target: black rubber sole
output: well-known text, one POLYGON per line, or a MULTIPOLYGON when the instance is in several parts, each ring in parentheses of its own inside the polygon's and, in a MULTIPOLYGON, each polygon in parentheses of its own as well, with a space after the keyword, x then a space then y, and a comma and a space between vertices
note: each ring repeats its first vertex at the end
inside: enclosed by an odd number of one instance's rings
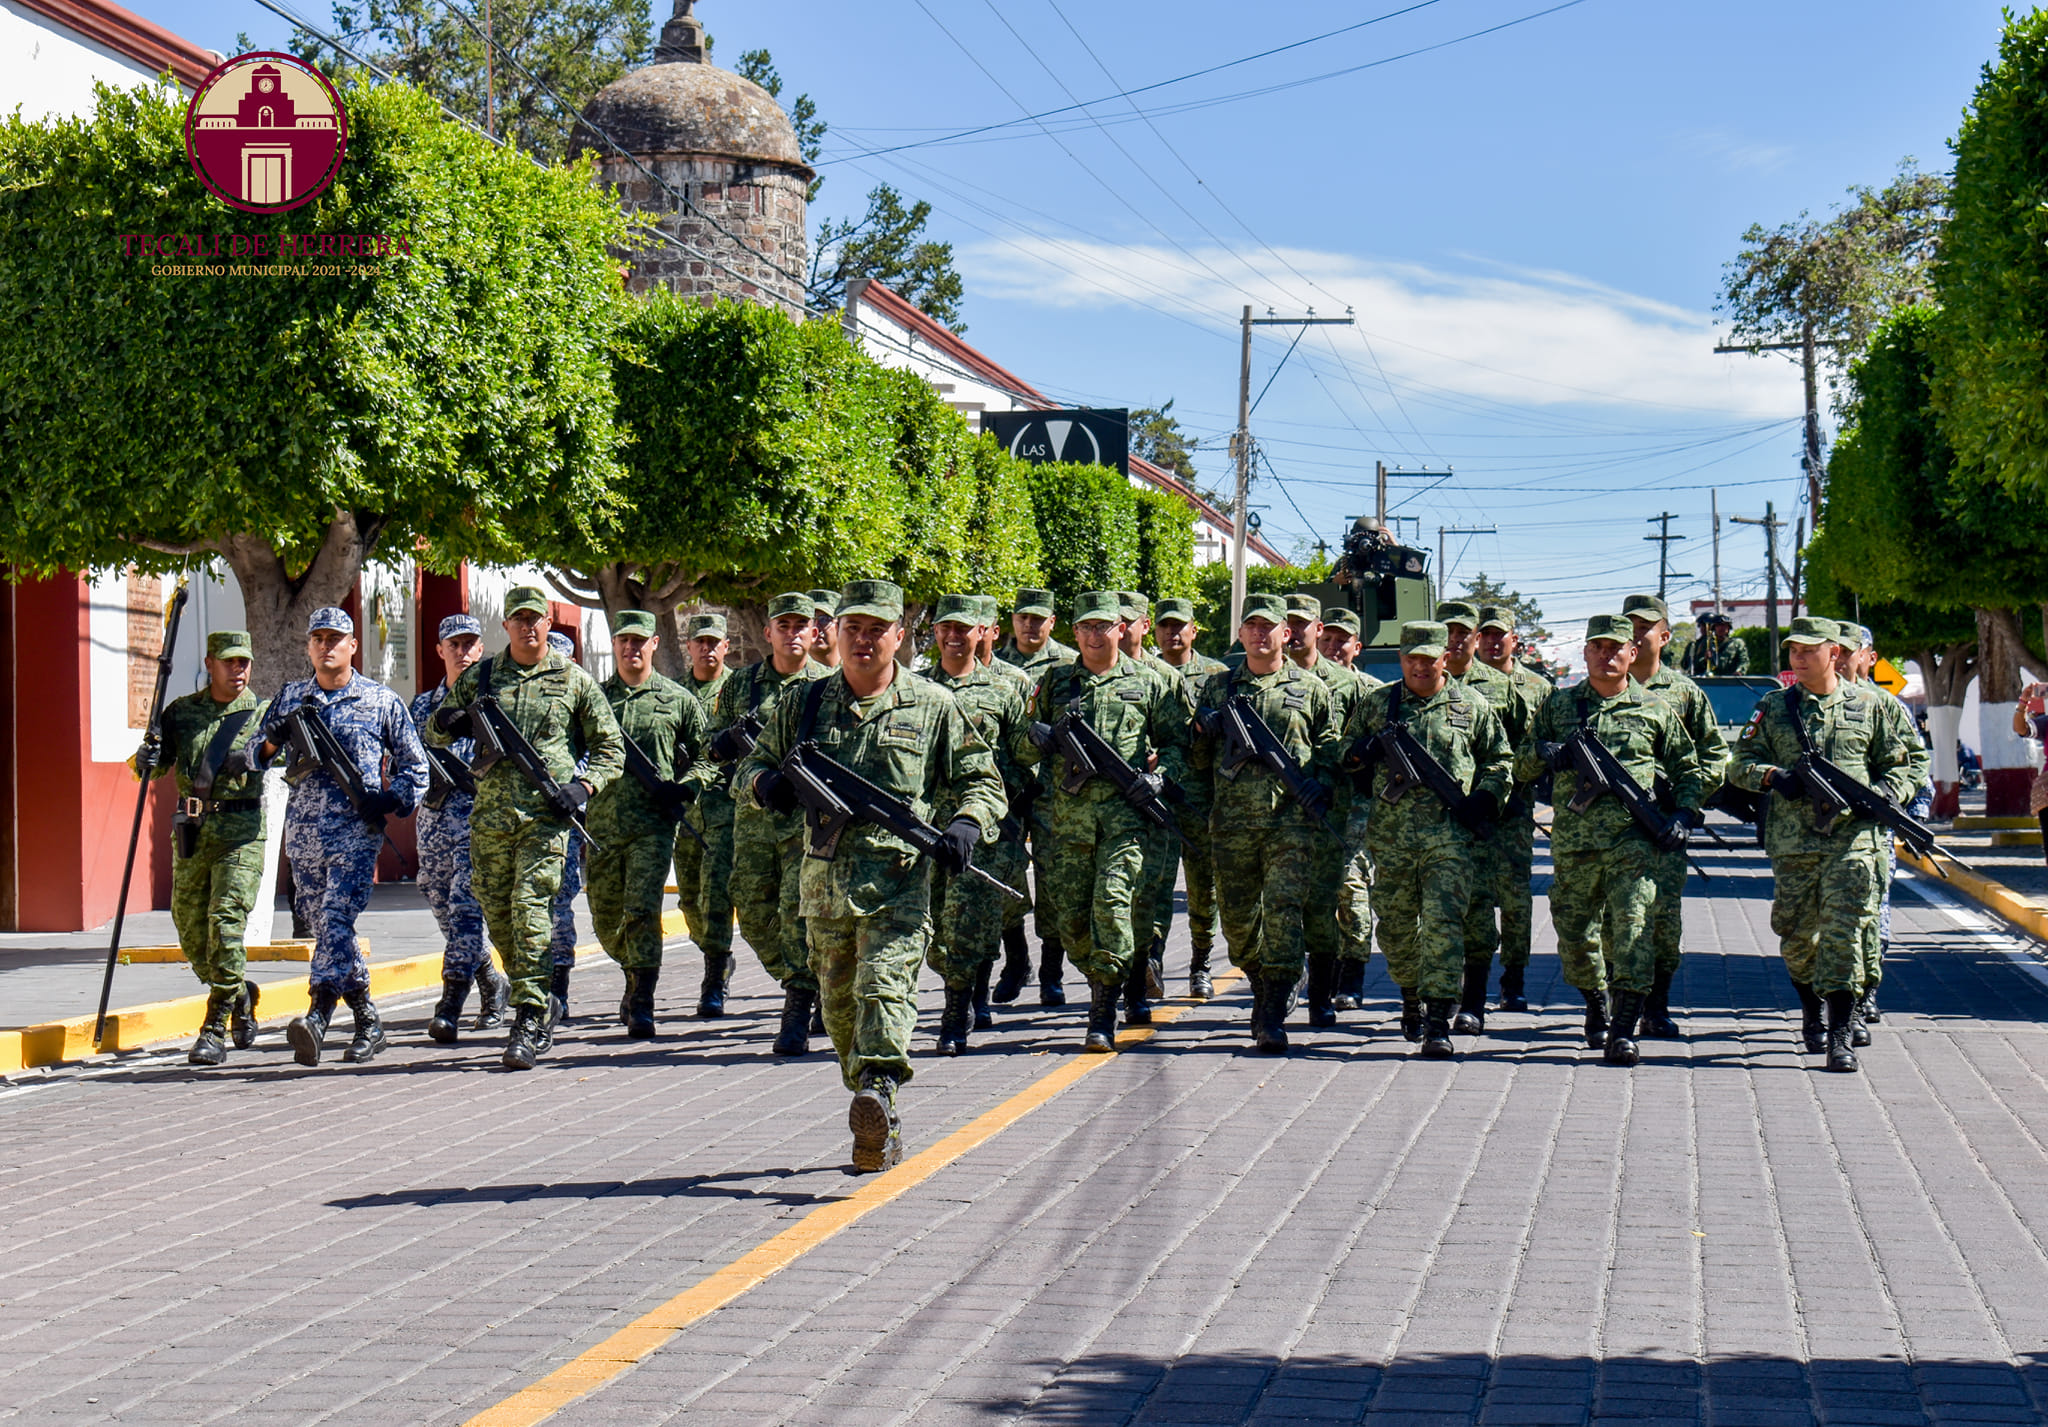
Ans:
POLYGON ((287 1039, 293 1050, 295 1061, 302 1066, 313 1067, 319 1064, 322 1054, 324 1037, 316 1038, 303 1020, 296 1019, 288 1024, 286 1031, 287 1039))

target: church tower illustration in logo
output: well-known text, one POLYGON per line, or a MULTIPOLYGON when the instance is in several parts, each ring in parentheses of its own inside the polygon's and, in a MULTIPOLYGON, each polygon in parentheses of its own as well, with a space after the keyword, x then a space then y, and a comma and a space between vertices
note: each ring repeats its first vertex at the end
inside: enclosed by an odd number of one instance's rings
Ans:
POLYGON ((324 75, 291 55, 255 53, 237 57, 218 68, 194 95, 188 114, 187 145, 193 168, 210 190, 233 207, 256 212, 283 212, 313 200, 332 182, 346 145, 346 118, 338 95, 324 75))

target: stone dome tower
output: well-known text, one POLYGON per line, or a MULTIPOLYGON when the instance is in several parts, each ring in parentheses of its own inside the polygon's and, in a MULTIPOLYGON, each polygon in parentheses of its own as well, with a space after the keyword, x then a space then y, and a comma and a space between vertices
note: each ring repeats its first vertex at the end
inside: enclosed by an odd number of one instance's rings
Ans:
POLYGON ((623 76, 595 95, 571 139, 571 153, 595 152, 600 175, 628 210, 654 214, 661 229, 695 252, 646 236, 630 255, 633 291, 661 284, 709 304, 723 297, 777 305, 801 319, 807 254, 807 192, 814 172, 803 160, 793 127, 776 99, 751 81, 707 63, 701 23, 692 15, 693 0, 675 0, 675 13, 663 28, 651 65, 623 76), (613 147, 614 142, 660 178, 664 188, 613 147))

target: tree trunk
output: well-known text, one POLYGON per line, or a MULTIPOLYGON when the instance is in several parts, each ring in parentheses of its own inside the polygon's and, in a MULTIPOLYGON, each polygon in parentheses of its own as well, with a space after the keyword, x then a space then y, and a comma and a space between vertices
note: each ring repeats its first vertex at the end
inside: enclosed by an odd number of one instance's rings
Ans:
POLYGON ((1927 705, 1932 761, 1933 796, 1932 817, 1950 821, 1959 813, 1959 766, 1956 749, 1966 691, 1975 669, 1976 645, 1969 642, 1919 650, 1916 659, 1921 671, 1927 705))
POLYGON ((2011 724, 2020 689, 2023 662, 2035 663, 2019 636, 2017 621, 2011 610, 1975 610, 1978 629, 1979 747, 1983 765, 1987 817, 2025 817, 2029 791, 2034 774, 2028 741, 2013 733, 2011 724))
POLYGON ((287 680, 311 676, 311 667, 306 655, 306 623, 314 609, 344 603, 385 524, 381 518, 346 512, 337 514, 311 564, 298 577, 291 576, 272 543, 253 535, 234 535, 220 542, 220 553, 235 574, 242 593, 253 651, 250 686, 261 697, 274 696, 287 680))
POLYGON ((550 566, 546 572, 559 593, 583 607, 605 612, 607 630, 618 613, 628 610, 651 611, 656 615, 658 643, 654 660, 657 671, 679 681, 689 674, 689 661, 681 626, 676 617, 678 604, 694 592, 696 581, 668 565, 644 567, 634 562, 609 562, 586 571, 550 566))

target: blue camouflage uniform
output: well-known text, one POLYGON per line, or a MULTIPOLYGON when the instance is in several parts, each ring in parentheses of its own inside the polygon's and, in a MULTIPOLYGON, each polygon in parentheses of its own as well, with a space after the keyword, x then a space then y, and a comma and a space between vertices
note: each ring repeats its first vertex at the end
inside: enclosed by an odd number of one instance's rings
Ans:
MULTIPOLYGON (((415 825, 418 858, 418 885, 444 936, 443 978, 475 977, 489 959, 481 906, 471 887, 469 826, 475 796, 456 789, 438 809, 420 804, 415 825)), ((413 699, 409 713, 416 730, 422 730, 448 694, 446 681, 413 699)), ((474 739, 462 738, 451 745, 451 751, 466 765, 475 757, 474 739)))
MULTIPOLYGON (((573 901, 582 892, 584 848, 582 838, 571 836, 565 857, 560 888, 552 903, 549 963, 551 967, 572 967, 576 960, 576 931, 573 901)), ((551 631, 547 638, 549 650, 575 662, 574 643, 563 633, 551 631)), ((580 777, 586 767, 587 759, 579 757, 575 770, 580 777)))

